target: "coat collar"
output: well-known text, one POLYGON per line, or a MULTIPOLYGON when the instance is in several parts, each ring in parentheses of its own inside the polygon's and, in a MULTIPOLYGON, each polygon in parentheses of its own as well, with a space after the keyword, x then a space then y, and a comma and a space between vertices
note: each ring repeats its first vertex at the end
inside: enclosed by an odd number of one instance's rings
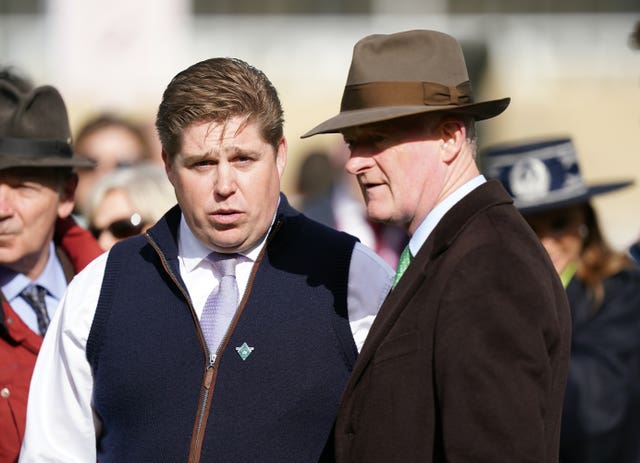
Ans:
POLYGON ((445 214, 421 248, 398 284, 389 294, 382 305, 361 351, 346 389, 345 395, 350 393, 362 374, 381 342, 416 292, 417 288, 424 283, 428 264, 446 251, 456 240, 473 219, 488 209, 497 205, 512 204, 512 200, 500 183, 494 180, 490 180, 477 188, 463 198, 445 214))
POLYGON ((510 204, 514 202, 501 184, 494 180, 490 180, 476 188, 477 194, 468 194, 457 203, 441 220, 416 256, 425 254, 433 258, 442 253, 453 244, 470 222, 490 208, 502 204, 510 204))

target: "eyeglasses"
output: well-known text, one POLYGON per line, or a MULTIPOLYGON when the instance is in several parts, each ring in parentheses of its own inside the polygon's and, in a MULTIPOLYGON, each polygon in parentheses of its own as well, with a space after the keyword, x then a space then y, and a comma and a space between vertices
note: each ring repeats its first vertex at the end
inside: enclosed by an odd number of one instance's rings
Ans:
POLYGON ((529 224, 538 235, 545 234, 562 235, 574 233, 577 231, 581 236, 589 232, 584 224, 585 220, 585 214, 579 206, 570 206, 561 209, 530 214, 526 215, 525 218, 529 224))
POLYGON ((143 228, 148 224, 144 221, 139 213, 134 213, 128 218, 117 220, 107 226, 102 228, 98 228, 92 225, 89 226, 89 230, 97 240, 104 231, 109 231, 116 239, 124 239, 141 233, 143 228))

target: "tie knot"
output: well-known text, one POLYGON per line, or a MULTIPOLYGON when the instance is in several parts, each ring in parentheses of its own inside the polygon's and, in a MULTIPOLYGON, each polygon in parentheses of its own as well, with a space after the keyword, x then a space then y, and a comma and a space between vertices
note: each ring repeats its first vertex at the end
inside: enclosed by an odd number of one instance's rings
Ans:
POLYGON ((21 295, 30 302, 35 301, 42 303, 44 303, 45 298, 46 294, 46 289, 40 285, 32 284, 23 289, 21 295))
POLYGON ((407 245, 403 250, 399 259, 399 261, 403 263, 404 265, 408 265, 411 261, 413 257, 411 253, 411 251, 409 245, 407 245))
POLYGON ((235 268, 238 261, 239 255, 235 253, 229 254, 225 254, 216 252, 212 252, 207 258, 211 263, 214 268, 223 276, 235 276, 235 268))

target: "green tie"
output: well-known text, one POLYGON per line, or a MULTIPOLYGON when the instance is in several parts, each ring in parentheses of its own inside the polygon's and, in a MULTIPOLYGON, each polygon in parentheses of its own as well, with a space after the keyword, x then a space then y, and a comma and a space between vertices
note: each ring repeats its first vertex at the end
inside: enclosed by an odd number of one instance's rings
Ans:
POLYGON ((411 261, 413 256, 412 257, 408 244, 404 249, 400 256, 396 272, 395 278, 393 283, 392 288, 394 288, 408 267, 411 261))

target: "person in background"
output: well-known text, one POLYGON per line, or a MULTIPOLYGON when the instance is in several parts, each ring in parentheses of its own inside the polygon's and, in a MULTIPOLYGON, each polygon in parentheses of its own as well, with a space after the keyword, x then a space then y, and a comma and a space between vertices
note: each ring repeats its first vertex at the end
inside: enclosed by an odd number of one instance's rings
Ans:
MULTIPOLYGON (((629 38, 629 43, 631 48, 636 50, 640 50, 640 21, 637 21, 631 34, 629 38)), ((640 238, 629 247, 628 252, 629 255, 633 260, 636 264, 640 265, 640 238)))
POLYGON ((360 189, 355 178, 344 171, 344 166, 349 156, 348 146, 341 141, 327 151, 317 151, 309 153, 303 162, 299 174, 298 191, 302 199, 301 211, 309 217, 335 229, 354 235, 364 244, 370 247, 393 268, 397 266, 400 254, 408 241, 407 232, 401 227, 394 224, 386 224, 370 220, 367 216, 365 206, 360 189))
MULTIPOLYGON (((303 209, 307 203, 325 197, 331 189, 336 175, 329 153, 323 149, 314 149, 302 154, 302 160, 297 175, 295 188, 296 194, 292 200, 296 202, 296 205, 303 209)), ((332 222, 330 214, 321 220, 314 218, 322 223, 332 222)))
POLYGON ((0 463, 13 463, 17 461, 24 432, 29 385, 32 373, 49 321, 54 315, 58 302, 71 278, 102 252, 97 243, 87 231, 79 227, 70 216, 73 208, 77 175, 71 170, 78 167, 91 168, 92 162, 73 155, 69 142, 70 132, 66 108, 60 93, 50 85, 34 88, 29 84, 16 85, 16 79, 6 79, 3 74, 0 79, 0 375, 0 463))
POLYGON ((101 113, 87 121, 80 127, 74 140, 74 150, 80 156, 94 161, 96 167, 92 169, 82 169, 78 171, 79 179, 76 195, 77 199, 76 215, 86 219, 87 196, 92 186, 101 177, 121 167, 128 167, 144 161, 148 161, 152 157, 146 135, 142 127, 126 118, 108 113, 101 113))
POLYGON ((195 64, 176 75, 165 90, 156 120, 167 174, 179 203, 145 233, 117 243, 75 278, 68 289, 39 356, 32 383, 21 462, 161 461, 282 462, 314 463, 333 460, 332 431, 340 397, 356 357, 379 306, 390 287, 394 272, 372 251, 353 237, 312 221, 291 207, 279 187, 286 164, 287 142, 283 135, 283 112, 276 90, 263 72, 236 58, 213 58, 195 64))
POLYGON ((624 253, 614 251, 603 236, 595 209, 591 202, 593 197, 632 185, 630 180, 588 185, 583 180, 574 143, 567 137, 551 137, 493 146, 482 152, 483 170, 487 176, 501 181, 514 198, 515 204, 536 233, 550 256, 567 292, 573 320, 570 366, 564 402, 560 452, 560 460, 564 463, 607 462, 628 463, 640 461, 640 361, 640 272, 624 253))
POLYGON ((630 258, 638 265, 640 265, 640 240, 638 240, 629 247, 628 252, 630 258))
POLYGON ((172 186, 167 177, 163 167, 154 163, 145 162, 134 166, 115 170, 99 179, 93 186, 89 194, 87 202, 86 215, 89 225, 89 229, 104 250, 108 250, 118 241, 144 232, 159 220, 170 208, 176 204, 176 197, 172 186))
POLYGON ((521 217, 503 187, 497 181, 486 181, 476 166, 475 122, 502 114, 509 102, 508 98, 475 103, 462 50, 456 39, 438 31, 417 30, 367 36, 355 44, 340 113, 303 135, 341 132, 352 154, 345 167, 359 181, 370 219, 402 225, 412 238, 400 257, 394 287, 384 302, 364 344, 342 399, 335 428, 337 463, 416 462, 552 462, 557 460, 561 409, 566 378, 570 338, 570 316, 565 293, 549 259, 535 235, 521 217))
POLYGON ((22 70, 14 66, 2 66, 0 69, 0 81, 10 84, 15 90, 26 94, 34 88, 33 82, 31 80, 22 70))
POLYGON ((632 49, 640 50, 640 20, 635 23, 634 28, 629 37, 629 44, 632 49))

